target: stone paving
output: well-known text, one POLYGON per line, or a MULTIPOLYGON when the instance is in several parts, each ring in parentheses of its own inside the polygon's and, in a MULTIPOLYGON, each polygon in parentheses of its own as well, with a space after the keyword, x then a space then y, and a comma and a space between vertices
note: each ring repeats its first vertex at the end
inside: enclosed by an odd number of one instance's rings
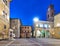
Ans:
POLYGON ((0 46, 4 46, 10 42, 12 41, 6 40, 8 41, 3 40, 5 41, 0 41, 0 46))
POLYGON ((60 46, 60 39, 56 39, 44 38, 31 38, 29 39, 18 39, 11 41, 0 41, 0 46, 60 46))

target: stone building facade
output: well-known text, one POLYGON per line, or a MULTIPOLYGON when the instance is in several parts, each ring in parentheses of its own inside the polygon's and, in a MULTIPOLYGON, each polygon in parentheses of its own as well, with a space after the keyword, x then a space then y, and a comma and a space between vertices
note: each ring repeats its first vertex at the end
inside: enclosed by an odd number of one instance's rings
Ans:
POLYGON ((10 1, 12 0, 0 0, 0 39, 6 39, 10 36, 8 34, 9 30, 9 26, 10 22, 9 23, 10 18, 9 20, 10 16, 9 18, 10 12, 10 1))
POLYGON ((20 35, 21 38, 30 38, 32 35, 32 27, 30 26, 21 26, 21 30, 20 35))
POLYGON ((20 36, 20 31, 21 21, 17 18, 14 18, 10 19, 10 28, 13 29, 13 33, 15 34, 15 38, 19 38, 20 36))
POLYGON ((60 12, 58 15, 57 13, 54 17, 54 27, 60 27, 60 12))
POLYGON ((53 22, 45 21, 37 21, 39 22, 35 22, 34 25, 34 37, 38 38, 41 37, 42 37, 42 34, 43 36, 44 37, 48 37, 48 36, 46 32, 50 32, 48 31, 52 28, 53 22), (43 34, 43 33, 44 33, 45 34, 43 34))

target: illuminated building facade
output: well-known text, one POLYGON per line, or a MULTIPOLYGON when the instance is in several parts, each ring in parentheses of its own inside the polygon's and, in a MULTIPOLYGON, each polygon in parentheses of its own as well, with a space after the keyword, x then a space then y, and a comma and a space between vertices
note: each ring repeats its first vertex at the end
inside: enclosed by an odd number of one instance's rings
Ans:
POLYGON ((42 37, 41 35, 43 35, 44 32, 45 34, 44 35, 46 36, 42 36, 44 37, 48 37, 46 32, 49 32, 49 29, 52 28, 53 22, 43 21, 37 21, 39 22, 35 22, 34 25, 34 36, 37 38, 42 37))
POLYGON ((54 27, 60 27, 60 13, 56 15, 54 17, 54 27))
POLYGON ((9 20, 10 16, 9 18, 10 12, 10 1, 12 0, 0 0, 0 39, 6 39, 10 36, 8 35, 9 27, 9 20))
POLYGON ((57 13, 54 17, 54 29, 53 27, 50 31, 52 38, 60 38, 60 12, 58 15, 57 13))

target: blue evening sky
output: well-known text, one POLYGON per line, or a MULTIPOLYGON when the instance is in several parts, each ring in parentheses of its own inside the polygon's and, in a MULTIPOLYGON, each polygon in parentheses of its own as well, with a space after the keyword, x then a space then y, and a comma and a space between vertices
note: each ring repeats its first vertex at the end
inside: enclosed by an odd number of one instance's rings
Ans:
POLYGON ((12 1, 10 5, 10 17, 13 18, 17 18, 21 19, 23 25, 33 25, 33 18, 36 17, 37 17, 41 20, 46 20, 48 18, 46 16, 48 7, 49 7, 51 1, 52 1, 52 4, 54 4, 55 14, 59 13, 60 11, 60 0, 13 0, 12 1))

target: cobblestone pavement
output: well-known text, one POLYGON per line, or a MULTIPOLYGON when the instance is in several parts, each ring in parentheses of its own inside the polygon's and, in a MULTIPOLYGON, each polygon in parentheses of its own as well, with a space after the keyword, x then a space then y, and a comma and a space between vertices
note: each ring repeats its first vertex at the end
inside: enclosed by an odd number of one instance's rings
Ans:
POLYGON ((0 41, 0 46, 60 46, 60 39, 56 39, 44 38, 29 38, 27 39, 18 39, 11 41, 0 41))

